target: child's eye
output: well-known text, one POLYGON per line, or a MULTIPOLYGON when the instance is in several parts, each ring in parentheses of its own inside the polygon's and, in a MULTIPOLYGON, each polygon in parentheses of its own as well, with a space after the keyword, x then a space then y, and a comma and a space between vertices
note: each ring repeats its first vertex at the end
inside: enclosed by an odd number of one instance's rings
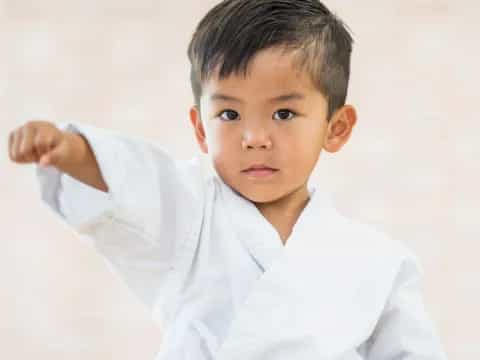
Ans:
MULTIPOLYGON (((226 121, 232 121, 237 119, 238 118, 238 114, 236 111, 227 109, 229 110, 223 110, 223 111, 219 113, 220 118, 226 121), (226 117, 221 115, 223 115, 226 114, 226 117)), ((291 119, 291 117, 289 117, 289 114, 293 115, 292 117, 298 114, 290 110, 286 109, 282 109, 278 111, 275 113, 279 115, 279 119, 278 120, 286 121, 291 119)))
POLYGON ((280 118, 279 120, 286 121, 284 120, 289 120, 292 119, 287 116, 290 114, 294 115, 293 116, 297 115, 296 113, 290 110, 286 109, 282 109, 278 111, 277 110, 276 114, 279 114, 280 118))
POLYGON ((231 110, 225 110, 219 113, 221 119, 226 119, 220 115, 227 114, 228 114, 227 117, 226 121, 230 121, 235 120, 238 115, 239 114, 235 111, 231 110))

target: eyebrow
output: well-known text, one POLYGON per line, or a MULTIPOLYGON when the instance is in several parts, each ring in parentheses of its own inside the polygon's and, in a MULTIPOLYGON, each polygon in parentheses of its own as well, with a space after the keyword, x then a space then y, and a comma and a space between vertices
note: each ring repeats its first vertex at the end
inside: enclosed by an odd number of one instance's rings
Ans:
MULTIPOLYGON (((268 100, 269 103, 275 103, 287 101, 292 100, 302 100, 306 97, 302 94, 297 92, 293 92, 275 97, 268 100)), ((211 101, 231 101, 235 102, 244 103, 244 101, 240 99, 224 94, 220 93, 215 93, 210 96, 211 101)))

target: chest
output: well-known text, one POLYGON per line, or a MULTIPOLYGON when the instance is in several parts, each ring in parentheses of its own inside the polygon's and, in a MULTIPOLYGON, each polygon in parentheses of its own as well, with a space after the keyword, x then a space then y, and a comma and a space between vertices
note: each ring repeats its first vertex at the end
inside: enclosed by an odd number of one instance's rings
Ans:
MULTIPOLYGON (((251 359, 265 359, 310 358, 327 354, 344 354, 342 359, 354 360, 361 359, 361 351, 378 317, 381 307, 381 299, 377 298, 378 304, 371 303, 372 297, 368 290, 368 276, 351 281, 352 273, 358 273, 363 264, 347 258, 340 252, 325 253, 319 258, 320 252, 311 249, 295 252, 295 247, 286 252, 276 228, 253 212, 250 217, 240 210, 236 215, 220 202, 207 203, 198 241, 192 247, 191 260, 185 269, 183 285, 176 300, 172 317, 174 325, 168 335, 175 334, 175 343, 182 347, 174 351, 190 351, 198 359, 235 359, 242 354, 251 359)), ((305 234, 298 229, 289 240, 296 244, 305 234)))

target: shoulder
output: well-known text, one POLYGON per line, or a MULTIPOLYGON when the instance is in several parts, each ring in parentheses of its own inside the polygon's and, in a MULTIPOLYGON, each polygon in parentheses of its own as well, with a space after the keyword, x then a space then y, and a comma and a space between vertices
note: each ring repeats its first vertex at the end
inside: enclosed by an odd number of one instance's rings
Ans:
POLYGON ((380 225, 364 222, 357 219, 353 219, 342 214, 337 213, 338 220, 343 226, 344 237, 348 239, 348 245, 357 253, 362 254, 367 257, 373 257, 377 259, 387 259, 391 262, 401 266, 406 264, 410 264, 416 267, 422 272, 421 264, 418 256, 405 240, 393 236, 389 233, 382 229, 380 225))

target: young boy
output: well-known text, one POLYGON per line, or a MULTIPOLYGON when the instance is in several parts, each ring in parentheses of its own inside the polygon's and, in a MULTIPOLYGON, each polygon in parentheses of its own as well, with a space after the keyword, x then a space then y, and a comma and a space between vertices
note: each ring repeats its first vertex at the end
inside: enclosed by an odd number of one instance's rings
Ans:
POLYGON ((200 150, 208 156, 213 171, 204 168, 197 157, 189 161, 176 160, 161 147, 107 130, 83 124, 32 121, 10 134, 10 157, 17 162, 35 162, 43 201, 95 247, 151 311, 165 332, 159 359, 243 359, 254 360, 301 359, 439 360, 446 358, 433 325, 428 316, 421 297, 421 267, 417 257, 401 242, 368 225, 347 218, 336 211, 330 194, 307 184, 322 149, 336 153, 348 140, 356 121, 355 108, 345 104, 353 40, 340 20, 317 0, 225 0, 213 8, 200 22, 188 49, 195 106, 190 109, 190 119, 200 150))

